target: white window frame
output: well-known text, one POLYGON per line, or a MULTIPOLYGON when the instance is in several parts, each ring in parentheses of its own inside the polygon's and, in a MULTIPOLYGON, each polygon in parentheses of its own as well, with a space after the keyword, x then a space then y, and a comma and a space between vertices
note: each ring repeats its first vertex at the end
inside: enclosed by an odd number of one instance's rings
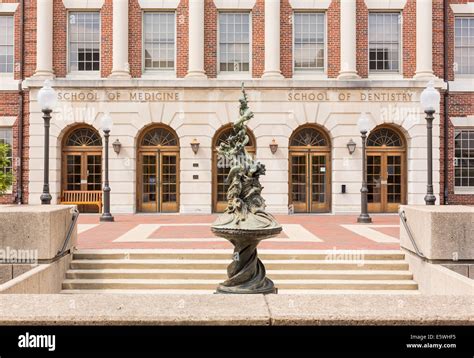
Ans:
POLYGON ((218 78, 239 79, 243 78, 247 79, 251 79, 253 76, 253 38, 252 34, 253 30, 252 17, 252 12, 248 10, 242 9, 225 9, 227 10, 218 11, 217 24, 217 60, 216 67, 217 65, 217 74, 218 78), (249 15, 249 71, 229 72, 224 71, 220 71, 220 16, 218 16, 222 13, 245 13, 249 15))
POLYGON ((94 9, 71 9, 67 11, 67 65, 67 78, 81 78, 88 77, 99 78, 101 77, 102 63, 103 58, 102 49, 102 15, 100 9, 94 9), (70 14, 74 12, 87 13, 98 13, 99 15, 99 69, 98 71, 71 71, 70 68, 70 28, 69 24, 70 14))
POLYGON ((14 61, 14 65, 13 72, 0 72, 0 90, 17 90, 19 81, 14 79, 15 73, 15 69, 16 65, 15 58, 16 46, 15 39, 16 35, 15 18, 15 14, 18 7, 20 3, 0 3, 0 15, 7 16, 13 16, 14 23, 13 30, 13 39, 14 37, 13 45, 14 61))
MULTIPOLYGON (((470 115, 466 117, 451 117, 450 120, 454 128, 454 131, 459 130, 474 130, 474 115, 470 115)), ((453 158, 452 167, 450 171, 452 170, 454 194, 466 195, 470 195, 474 194, 474 186, 456 186, 455 183, 455 152, 455 142, 453 136, 452 149, 452 154, 453 158)))
MULTIPOLYGON (((456 38, 455 34, 456 28, 455 23, 456 25, 456 19, 461 18, 470 18, 474 19, 474 14, 455 14, 454 18, 453 29, 452 29, 454 36, 453 49, 454 47, 453 62, 453 71, 455 80, 458 79, 474 79, 474 73, 462 74, 456 73, 456 71, 454 71, 454 64, 456 63, 455 59, 456 43, 456 38)), ((471 91, 473 90, 471 87, 471 91)))
POLYGON ((315 76, 319 76, 324 75, 325 78, 327 74, 328 62, 328 40, 327 42, 328 31, 327 24, 328 24, 326 11, 304 10, 294 10, 292 14, 292 69, 293 77, 300 77, 315 76), (323 14, 324 16, 324 65, 322 69, 296 69, 295 66, 295 20, 295 16, 293 16, 298 13, 308 13, 323 14))
POLYGON ((176 77, 177 69, 177 31, 178 29, 177 24, 178 20, 177 13, 176 9, 163 9, 148 9, 142 12, 142 76, 159 77, 176 77), (144 19, 146 13, 173 13, 174 15, 175 28, 174 31, 174 69, 145 69, 145 23, 144 19))
POLYGON ((0 76, 2 77, 9 78, 14 78, 15 70, 15 50, 16 52, 15 39, 16 32, 15 23, 15 18, 14 14, 10 13, 0 13, 0 16, 11 17, 13 20, 13 33, 12 31, 13 37, 13 71, 11 72, 0 72, 0 76))
MULTIPOLYGON (((456 186, 456 172, 455 174, 456 166, 456 161, 455 150, 456 152, 455 144, 456 140, 453 136, 454 143, 453 141, 453 185, 455 194, 474 194, 474 184, 473 186, 467 185, 469 186, 456 186)), ((474 133, 474 127, 463 126, 461 127, 456 127, 455 126, 454 131, 469 131, 474 133)), ((470 158, 470 156, 468 160, 474 160, 474 157, 470 158)))
POLYGON ((404 22, 402 11, 398 9, 397 10, 387 9, 380 9, 376 10, 369 10, 368 14, 367 23, 367 69, 369 78, 398 78, 403 78, 403 20, 404 22), (399 14, 399 66, 398 71, 374 70, 370 70, 370 26, 369 19, 371 13, 384 13, 399 14))

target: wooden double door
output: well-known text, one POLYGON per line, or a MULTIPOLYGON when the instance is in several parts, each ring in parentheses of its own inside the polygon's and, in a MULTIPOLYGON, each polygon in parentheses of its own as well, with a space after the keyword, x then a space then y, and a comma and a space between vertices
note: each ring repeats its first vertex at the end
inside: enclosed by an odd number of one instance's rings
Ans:
POLYGON ((63 181, 62 186, 63 190, 74 191, 98 191, 102 190, 102 153, 99 151, 72 151, 63 153, 65 159, 63 162, 63 181))
POLYGON ((172 152, 157 150, 152 151, 139 152, 138 165, 138 211, 147 213, 166 212, 177 212, 179 208, 179 154, 176 152, 172 152))
POLYGON ((297 152, 290 152, 290 176, 289 185, 290 205, 292 205, 295 213, 330 212, 330 201, 331 195, 330 191, 331 185, 331 179, 330 156, 329 152, 295 151, 297 152))
POLYGON ((406 203, 406 161, 404 152, 388 151, 368 151, 367 156, 367 172, 368 194, 368 208, 370 212, 397 212, 399 205, 406 203))

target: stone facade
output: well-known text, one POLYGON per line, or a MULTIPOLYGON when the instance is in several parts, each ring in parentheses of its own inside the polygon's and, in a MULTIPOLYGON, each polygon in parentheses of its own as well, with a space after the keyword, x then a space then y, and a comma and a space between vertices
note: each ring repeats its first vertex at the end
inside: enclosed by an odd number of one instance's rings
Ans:
MULTIPOLYGON (((347 13, 348 1, 333 0, 317 1, 279 0, 280 21, 279 58, 281 78, 266 78, 265 73, 274 71, 265 60, 265 49, 275 40, 265 34, 265 21, 274 21, 265 15, 265 6, 275 6, 279 1, 265 0, 226 1, 212 0, 165 0, 152 5, 148 0, 128 0, 128 42, 126 48, 113 43, 113 5, 124 0, 96 0, 87 2, 85 10, 101 11, 101 51, 100 76, 72 76, 68 71, 68 11, 82 9, 76 0, 26 1, 23 17, 19 1, 7 0, 0 3, 0 11, 13 12, 15 21, 15 70, 12 77, 0 77, 0 127, 9 125, 12 117, 16 117, 12 125, 14 156, 19 158, 18 135, 23 134, 23 202, 38 203, 42 188, 43 134, 41 112, 36 99, 37 92, 49 72, 57 92, 65 94, 54 113, 51 134, 51 189, 54 202, 60 196, 62 141, 68 130, 81 123, 86 123, 99 130, 101 116, 109 111, 114 121, 110 142, 120 139, 123 148, 118 156, 111 151, 112 212, 137 212, 137 138, 151 123, 165 123, 178 134, 180 151, 180 186, 179 211, 185 213, 209 213, 212 209, 212 145, 215 132, 236 118, 240 81, 245 80, 255 118, 250 126, 256 139, 256 157, 267 165, 267 174, 262 180, 269 211, 287 213, 289 202, 289 138, 300 125, 315 123, 330 137, 331 183, 330 213, 357 212, 360 204, 361 166, 361 143, 356 122, 362 112, 367 112, 374 127, 385 123, 400 131, 406 142, 406 204, 422 204, 426 187, 426 129, 419 103, 419 95, 431 77, 442 92, 448 87, 444 79, 444 39, 443 0, 430 0, 433 17, 417 18, 418 1, 410 0, 388 1, 355 0, 355 46, 355 52, 341 52, 341 41, 347 41, 348 31, 339 26, 347 26, 340 16, 347 13), (251 15, 251 75, 228 78, 218 72, 218 12, 230 10, 249 11, 251 15), (143 70, 143 12, 164 10, 176 13, 176 60, 174 77, 161 78, 159 74, 150 75, 143 70), (375 75, 368 72, 368 12, 384 10, 401 12, 400 74, 375 75), (322 73, 297 73, 293 67, 293 11, 317 11, 326 13, 325 68, 322 73), (202 50, 202 79, 187 78, 191 45, 201 39, 190 25, 189 12, 195 1, 204 7, 202 50), (128 65, 122 64, 130 78, 108 79, 114 69, 114 51, 127 51, 128 65), (431 67, 426 68, 426 47, 417 46, 416 39, 429 34, 433 40, 429 50, 432 57, 431 67), (37 31, 37 12, 48 11, 47 3, 51 4, 50 25, 37 31), (178 100, 147 100, 140 95, 155 93, 178 93, 178 100), (343 65, 354 61, 356 78, 343 77, 343 65), (37 52, 36 39, 51 33, 51 46, 42 46, 37 52), (50 68, 39 68, 45 61, 38 62, 48 51, 52 54, 50 68), (351 138, 358 144, 355 153, 349 156, 346 144, 351 138), (198 154, 192 152, 190 142, 195 138, 201 143, 198 154), (20 109, 18 88, 19 80, 23 90, 24 108, 20 109), (279 149, 273 155, 268 146, 274 138, 279 149), (18 114, 23 110, 23 125, 21 132, 18 126, 18 114), (107 93, 121 93, 121 98, 108 98, 107 93), (92 97, 78 98, 79 93, 93 93, 92 97), (14 10, 2 4, 19 4, 14 10), (342 185, 346 185, 346 193, 342 195, 342 185)), ((452 70, 454 62, 454 17, 462 10, 467 17, 474 4, 466 0, 450 0, 448 10, 448 45, 449 117, 474 129, 474 100, 472 79, 459 78, 452 70)), ((436 115, 434 133, 434 178, 437 203, 443 202, 444 150, 444 105, 440 103, 441 111, 436 115)), ((453 146, 454 127, 451 120, 448 125, 448 203, 474 204, 474 193, 456 193, 454 187, 453 146)), ((0 197, 2 203, 14 202, 18 191, 15 185, 11 193, 0 197)))

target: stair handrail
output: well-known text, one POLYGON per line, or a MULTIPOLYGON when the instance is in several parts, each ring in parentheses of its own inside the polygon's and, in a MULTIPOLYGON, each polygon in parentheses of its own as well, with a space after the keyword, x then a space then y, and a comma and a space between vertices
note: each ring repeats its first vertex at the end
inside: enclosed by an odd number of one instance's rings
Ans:
POLYGON ((79 216, 79 212, 77 208, 74 208, 71 210, 72 214, 72 219, 67 232, 66 235, 65 239, 61 248, 55 256, 50 260, 53 262, 70 252, 70 251, 67 247, 72 236, 73 230, 76 225, 79 216))
POLYGON ((410 228, 408 225, 406 215, 404 210, 400 210, 399 212, 399 216, 407 233, 410 240, 414 248, 417 255, 423 258, 427 257, 420 251, 410 228))

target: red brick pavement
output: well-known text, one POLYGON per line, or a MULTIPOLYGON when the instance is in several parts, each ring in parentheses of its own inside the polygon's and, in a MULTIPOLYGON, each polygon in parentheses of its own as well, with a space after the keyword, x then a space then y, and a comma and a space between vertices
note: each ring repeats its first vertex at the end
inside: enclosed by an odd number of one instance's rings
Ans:
MULTIPOLYGON (((79 224, 99 224, 79 234, 78 243, 78 248, 83 249, 114 249, 152 248, 161 249, 231 249, 231 244, 225 241, 206 241, 205 239, 214 238, 209 226, 191 224, 211 224, 215 219, 216 215, 115 215, 115 223, 99 223, 99 215, 80 215, 79 224), (140 224, 158 224, 163 225, 156 230, 141 242, 113 242, 118 238, 140 224), (194 238, 199 241, 187 241, 194 238), (184 227, 175 224, 186 224, 184 227), (159 238, 167 240, 159 242, 159 238)), ((380 243, 359 235, 341 226, 342 225, 356 225, 357 216, 347 215, 282 215, 276 217, 281 224, 298 224, 319 238, 322 242, 297 241, 299 238, 289 238, 285 232, 279 236, 283 241, 263 241, 258 248, 265 249, 300 250, 354 249, 377 250, 391 250, 400 248, 398 243, 380 243)), ((397 215, 373 215, 373 225, 399 225, 399 220, 397 215)), ((399 234, 399 227, 372 227, 373 230, 397 238, 399 234)))

